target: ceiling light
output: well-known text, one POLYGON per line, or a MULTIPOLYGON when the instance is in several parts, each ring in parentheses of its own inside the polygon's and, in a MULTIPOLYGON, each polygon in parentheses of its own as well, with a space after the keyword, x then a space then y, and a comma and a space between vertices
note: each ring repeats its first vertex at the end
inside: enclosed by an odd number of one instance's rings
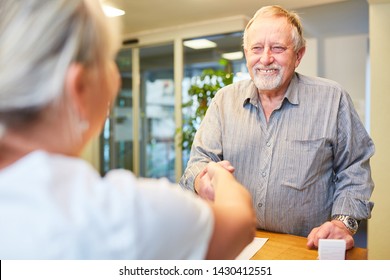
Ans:
POLYGON ((122 10, 108 5, 107 4, 103 4, 102 7, 104 12, 107 17, 114 17, 121 16, 125 14, 125 11, 122 10))
POLYGON ((241 51, 236 51, 238 52, 234 52, 224 53, 223 52, 222 57, 228 60, 238 60, 243 58, 243 52, 241 51))
POLYGON ((214 48, 218 45, 216 43, 206 39, 197 39, 193 40, 185 41, 183 42, 184 46, 194 49, 203 49, 210 48, 214 48))

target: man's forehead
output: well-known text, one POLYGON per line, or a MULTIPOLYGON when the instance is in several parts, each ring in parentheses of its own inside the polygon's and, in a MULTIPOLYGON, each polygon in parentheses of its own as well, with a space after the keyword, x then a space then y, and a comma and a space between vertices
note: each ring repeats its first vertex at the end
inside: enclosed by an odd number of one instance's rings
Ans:
POLYGON ((247 31, 249 36, 248 37, 248 42, 267 39, 273 41, 282 41, 286 43, 292 41, 292 26, 287 21, 282 18, 273 18, 268 17, 264 18, 256 19, 247 31))

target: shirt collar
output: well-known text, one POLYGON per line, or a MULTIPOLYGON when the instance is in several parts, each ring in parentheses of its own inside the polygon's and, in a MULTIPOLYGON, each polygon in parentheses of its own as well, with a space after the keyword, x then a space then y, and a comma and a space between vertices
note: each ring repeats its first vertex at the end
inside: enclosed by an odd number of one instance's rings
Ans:
POLYGON ((250 82, 250 86, 248 87, 244 96, 244 99, 243 106, 247 105, 249 103, 255 106, 257 106, 257 105, 259 101, 258 97, 258 93, 257 88, 252 80, 250 82))
POLYGON ((285 94, 284 100, 285 99, 286 99, 292 104, 297 105, 299 104, 298 87, 299 80, 298 75, 296 72, 293 76, 293 77, 285 94))
MULTIPOLYGON (((298 89, 299 78, 297 73, 295 73, 285 94, 284 99, 288 100, 291 104, 297 105, 299 104, 298 89)), ((255 106, 257 106, 257 105, 259 101, 257 88, 252 80, 247 90, 244 97, 243 106, 247 105, 249 103, 255 106)))

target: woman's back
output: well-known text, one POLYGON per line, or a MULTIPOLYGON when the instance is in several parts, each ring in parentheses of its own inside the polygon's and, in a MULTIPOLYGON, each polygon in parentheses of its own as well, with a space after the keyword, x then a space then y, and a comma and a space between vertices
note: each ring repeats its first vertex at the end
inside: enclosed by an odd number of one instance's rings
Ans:
POLYGON ((136 179, 130 172, 123 170, 111 171, 103 178, 83 160, 59 155, 52 155, 42 151, 37 151, 28 155, 9 167, 0 171, 0 213, 2 228, 0 232, 0 259, 201 259, 205 257, 213 225, 213 221, 210 209, 202 199, 194 199, 192 194, 184 192, 164 179, 136 179))

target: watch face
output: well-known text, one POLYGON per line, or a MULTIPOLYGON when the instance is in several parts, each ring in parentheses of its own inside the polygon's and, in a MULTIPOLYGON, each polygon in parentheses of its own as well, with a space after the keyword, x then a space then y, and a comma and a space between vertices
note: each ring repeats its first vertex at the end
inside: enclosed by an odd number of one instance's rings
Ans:
POLYGON ((357 223, 356 220, 355 220, 351 218, 350 217, 347 221, 349 226, 354 229, 355 228, 357 227, 357 223))

